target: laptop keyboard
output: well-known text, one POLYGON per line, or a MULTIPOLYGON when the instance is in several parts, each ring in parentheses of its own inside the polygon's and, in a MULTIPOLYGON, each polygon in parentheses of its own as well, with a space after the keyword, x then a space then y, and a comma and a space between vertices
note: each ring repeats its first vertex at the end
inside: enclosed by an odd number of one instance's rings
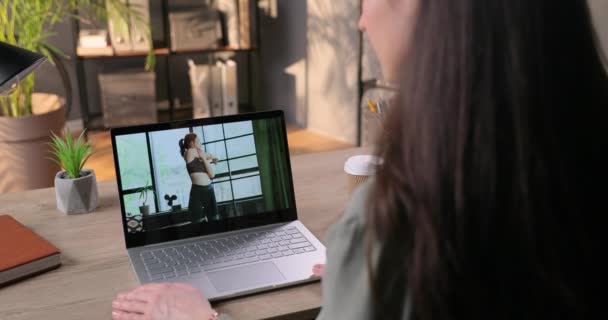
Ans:
POLYGON ((300 254, 317 250, 300 232, 297 228, 292 227, 275 231, 262 231, 240 234, 212 240, 208 240, 149 251, 141 252, 140 256, 145 266, 149 280, 153 281, 178 277, 209 270, 223 268, 247 263, 300 254))

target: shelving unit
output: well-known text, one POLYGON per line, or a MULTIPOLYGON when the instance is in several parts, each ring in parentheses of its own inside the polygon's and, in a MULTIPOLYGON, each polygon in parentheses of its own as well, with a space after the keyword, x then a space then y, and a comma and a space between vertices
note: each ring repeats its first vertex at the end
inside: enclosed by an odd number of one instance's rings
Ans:
MULTIPOLYGON (((253 90, 252 53, 258 48, 254 45, 249 48, 235 48, 230 46, 213 49, 172 51, 168 17, 169 11, 169 0, 162 0, 162 14, 164 26, 164 43, 154 44, 154 54, 157 56, 166 56, 165 71, 168 78, 171 74, 171 56, 190 54, 188 55, 198 54, 207 56, 210 63, 215 60, 216 54, 230 52, 243 52, 248 54, 247 63, 248 86, 247 86, 249 101, 247 105, 240 104, 239 109, 245 108, 249 110, 256 110, 251 100, 253 90)), ((85 61, 90 60, 110 60, 115 58, 136 57, 144 57, 148 55, 148 51, 114 52, 110 46, 104 51, 103 49, 95 52, 80 50, 76 48, 77 53, 75 58, 78 84, 80 88, 80 103, 83 122, 84 127, 90 130, 107 129, 103 125, 102 117, 104 112, 92 113, 89 107, 85 69, 85 61)), ((164 110, 159 108, 159 121, 170 121, 178 119, 192 118, 192 106, 176 108, 171 81, 167 80, 167 92, 168 108, 164 110)), ((251 13, 252 20, 251 24, 255 24, 254 30, 257 31, 251 36, 255 44, 259 44, 260 37, 259 32, 259 9, 257 5, 257 0, 250 0, 256 3, 255 7, 255 11, 251 13)), ((79 23, 74 21, 74 36, 77 40, 80 28, 79 23)), ((244 67, 239 64, 239 68, 244 67)))
MULTIPOLYGON (((79 58, 86 59, 104 58, 113 57, 120 57, 141 56, 145 56, 149 53, 146 51, 136 51, 116 53, 112 52, 111 54, 91 52, 79 52, 82 50, 79 48, 77 48, 77 55, 79 58)), ((158 56, 159 55, 168 55, 170 52, 168 48, 154 48, 154 54, 158 56)), ((113 49, 108 45, 107 50, 113 49)), ((99 49, 100 52, 106 49, 99 49)))
MULTIPOLYGON (((175 51, 171 52, 169 48, 154 48, 154 54, 158 56, 168 55, 173 54, 202 54, 220 52, 240 52, 255 51, 256 47, 241 49, 242 48, 223 47, 216 49, 194 50, 183 50, 175 51)), ((77 53, 79 58, 88 59, 116 57, 146 56, 149 53, 146 51, 132 51, 130 52, 125 52, 108 54, 98 53, 77 53)))

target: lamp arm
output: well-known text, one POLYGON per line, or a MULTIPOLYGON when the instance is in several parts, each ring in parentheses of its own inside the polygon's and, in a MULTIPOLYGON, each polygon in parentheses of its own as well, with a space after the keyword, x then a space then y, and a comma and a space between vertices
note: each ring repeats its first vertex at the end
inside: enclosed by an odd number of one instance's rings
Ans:
POLYGON ((63 60, 60 54, 59 54, 53 50, 48 50, 50 56, 59 74, 64 87, 65 94, 66 112, 66 118, 68 117, 71 111, 72 105, 73 93, 69 76, 63 60))

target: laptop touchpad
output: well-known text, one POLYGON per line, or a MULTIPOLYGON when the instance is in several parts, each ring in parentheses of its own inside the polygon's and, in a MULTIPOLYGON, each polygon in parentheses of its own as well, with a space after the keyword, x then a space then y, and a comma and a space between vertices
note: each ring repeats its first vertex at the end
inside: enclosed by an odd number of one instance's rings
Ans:
POLYGON ((210 281, 217 290, 219 292, 234 291, 270 285, 285 280, 285 278, 273 262, 266 262, 238 267, 230 269, 210 272, 206 272, 210 281))

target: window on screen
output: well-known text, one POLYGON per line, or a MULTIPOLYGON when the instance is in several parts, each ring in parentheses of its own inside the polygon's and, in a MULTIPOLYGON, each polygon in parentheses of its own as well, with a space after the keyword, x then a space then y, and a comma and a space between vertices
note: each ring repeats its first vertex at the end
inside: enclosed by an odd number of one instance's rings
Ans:
POLYGON ((217 202, 219 206, 225 206, 228 212, 237 212, 236 206, 239 200, 259 198, 262 194, 259 172, 256 154, 256 148, 253 133, 252 121, 237 122, 192 128, 203 144, 205 151, 215 156, 220 160, 214 167, 216 176, 213 182, 217 202))
MULTIPOLYGON (((152 179, 149 159, 148 154, 148 147, 145 133, 140 133, 136 134, 124 135, 116 137, 116 146, 120 171, 120 175, 122 186, 121 195, 124 201, 127 216, 139 215, 139 208, 143 203, 143 199, 139 200, 139 189, 144 187, 148 184, 152 184, 152 179)), ((155 212, 157 211, 153 192, 148 191, 146 204, 150 206, 150 211, 155 212)))
POLYGON ((128 217, 140 215, 139 208, 143 203, 139 190, 149 184, 152 189, 147 194, 150 215, 176 212, 172 206, 180 205, 183 210, 188 210, 192 181, 179 147, 179 141, 190 132, 196 133, 203 146, 204 151, 218 158, 219 163, 210 165, 216 175, 212 181, 218 209, 225 218, 255 212, 262 212, 270 206, 264 204, 263 190, 269 190, 268 183, 263 187, 258 160, 256 141, 259 137, 254 137, 254 126, 251 120, 233 123, 181 128, 167 130, 117 136, 116 140, 122 185, 121 194, 128 217), (165 196, 176 196, 171 205, 165 200, 165 196))

